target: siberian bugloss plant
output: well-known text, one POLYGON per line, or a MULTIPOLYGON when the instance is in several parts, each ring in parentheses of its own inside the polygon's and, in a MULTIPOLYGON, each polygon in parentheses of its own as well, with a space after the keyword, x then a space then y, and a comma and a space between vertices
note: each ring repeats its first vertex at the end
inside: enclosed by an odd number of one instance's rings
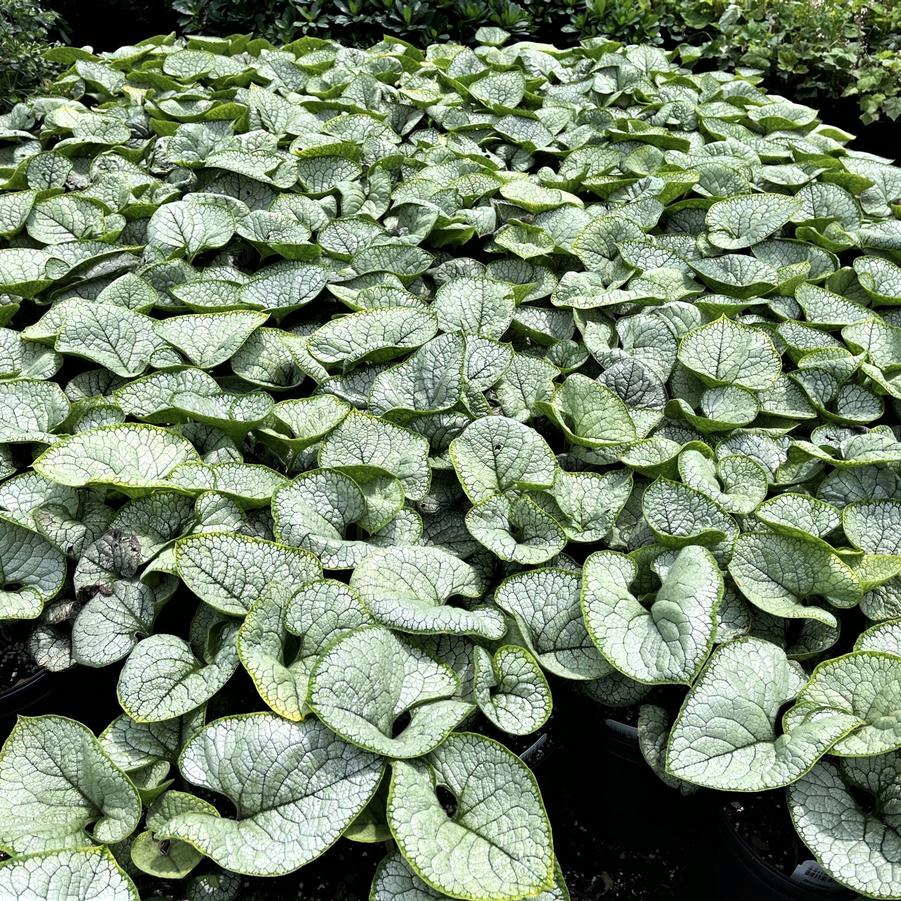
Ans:
POLYGON ((54 96, 36 98, 0 119, 0 291, 0 471, 0 618, 33 622, 31 648, 44 667, 116 667, 121 714, 100 735, 59 716, 21 719, 0 756, 0 895, 43 898, 240 897, 239 876, 270 877, 301 869, 340 839, 391 844, 372 885, 372 900, 564 901, 568 896, 544 806, 529 768, 491 734, 530 735, 547 722, 554 692, 577 687, 588 710, 640 704, 641 747, 661 778, 682 790, 785 791, 798 833, 834 878, 871 898, 901 898, 897 805, 901 774, 901 451, 896 426, 901 387, 901 169, 853 149, 812 111, 727 73, 689 74, 658 49, 592 41, 565 51, 484 29, 477 48, 436 44, 424 52, 392 39, 360 51, 310 37, 283 48, 252 39, 155 39, 105 55, 70 49, 54 96))
MULTIPOLYGON (((282 43, 305 35, 340 36, 343 42, 367 47, 374 35, 389 35, 417 44, 451 40, 477 46, 472 37, 480 26, 499 26, 523 40, 571 42, 598 36, 625 42, 677 48, 681 62, 725 69, 756 68, 771 90, 787 93, 795 99, 824 106, 841 98, 853 98, 863 124, 897 119, 901 114, 901 9, 895 0, 613 0, 529 0, 528 4, 505 0, 227 0, 171 0, 183 32, 219 35, 250 31, 282 43)), ((136 4, 135 15, 141 15, 142 4, 136 4)))

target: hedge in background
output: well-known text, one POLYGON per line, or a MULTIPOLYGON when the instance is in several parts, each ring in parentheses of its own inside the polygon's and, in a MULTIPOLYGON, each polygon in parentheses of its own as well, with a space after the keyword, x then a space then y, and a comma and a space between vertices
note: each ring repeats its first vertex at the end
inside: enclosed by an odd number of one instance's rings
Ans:
POLYGON ((662 16, 662 31, 669 41, 685 41, 692 46, 682 48, 683 62, 697 56, 727 68, 745 66, 761 70, 770 86, 784 90, 798 99, 808 98, 825 106, 827 98, 853 97, 857 100, 862 121, 866 124, 883 117, 897 119, 901 114, 901 6, 893 0, 883 3, 872 0, 749 0, 732 3, 708 2, 670 5, 662 16))
POLYGON ((0 0, 0 111, 8 111, 15 103, 44 86, 59 72, 60 67, 45 59, 44 54, 51 44, 51 39, 59 36, 61 21, 59 15, 35 0, 0 0))
POLYGON ((845 147, 845 133, 818 123, 815 112, 726 73, 689 74, 656 48, 592 41, 573 49, 506 41, 506 32, 485 28, 476 50, 446 43, 421 50, 392 39, 363 51, 309 38, 278 50, 259 39, 159 39, 98 57, 72 48, 55 96, 33 99, 1 119, 0 406, 0 525, 0 618, 33 623, 31 649, 45 667, 115 667, 122 713, 97 737, 80 723, 52 716, 21 720, 0 754, 0 896, 107 899, 245 897, 238 875, 269 878, 304 867, 338 840, 393 843, 375 875, 372 899, 566 900, 544 805, 530 771, 502 742, 541 729, 560 690, 580 693, 587 710, 639 704, 641 748, 660 778, 680 790, 784 791, 799 834, 836 879, 875 898, 901 898, 896 803, 901 786, 901 447, 896 430, 901 387, 901 169, 845 147))

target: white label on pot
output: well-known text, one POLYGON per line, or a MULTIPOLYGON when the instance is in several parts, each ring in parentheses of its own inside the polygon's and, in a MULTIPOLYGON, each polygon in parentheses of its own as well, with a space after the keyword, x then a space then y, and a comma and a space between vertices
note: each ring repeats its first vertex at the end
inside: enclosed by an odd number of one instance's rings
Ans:
POLYGON ((796 883, 830 893, 840 893, 846 891, 843 887, 834 881, 815 860, 807 860, 797 865, 790 878, 796 883))

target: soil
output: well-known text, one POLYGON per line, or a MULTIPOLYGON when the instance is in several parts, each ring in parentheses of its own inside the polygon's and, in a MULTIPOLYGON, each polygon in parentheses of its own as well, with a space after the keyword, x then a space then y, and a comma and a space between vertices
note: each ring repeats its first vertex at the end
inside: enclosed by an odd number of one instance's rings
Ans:
POLYGON ((555 745, 555 755, 535 770, 551 821, 555 826, 555 848, 574 901, 609 899, 616 901, 671 901, 691 897, 702 897, 708 882, 702 850, 710 845, 709 818, 702 798, 684 798, 664 785, 641 759, 639 751, 603 725, 608 716, 633 725, 637 718, 637 707, 610 711, 565 693, 555 693, 560 726, 550 735, 555 745))
POLYGON ((5 625, 0 625, 0 695, 18 685, 36 674, 40 668, 34 661, 27 647, 27 634, 5 625))
POLYGON ((639 819, 624 818, 622 802, 608 803, 612 793, 604 782, 620 769, 613 758, 603 758, 596 763, 597 769, 588 779, 597 778, 601 784, 586 788, 580 784, 580 771, 562 753, 551 771, 538 774, 551 822, 555 824, 555 848, 570 889, 573 901, 589 901, 600 898, 622 901, 658 901, 698 896, 704 883, 696 849, 706 844, 703 820, 682 817, 678 824, 658 808, 643 808, 639 819))
POLYGON ((775 869, 790 876, 797 864, 811 856, 798 841, 791 822, 783 791, 735 796, 724 803, 722 808, 726 819, 741 841, 751 848, 755 854, 775 869))
MULTIPOLYGON (((243 877, 240 901, 361 901, 368 898, 372 880, 377 864, 386 855, 383 846, 354 843, 342 839, 324 855, 295 874, 277 878, 255 878, 243 877)), ((142 897, 153 896, 162 900, 180 901, 185 897, 183 884, 176 882, 163 883, 150 879, 144 884, 139 873, 136 884, 142 897)), ((192 876, 203 871, 201 867, 192 876)))
MULTIPOLYGON (((837 886, 820 870, 821 877, 826 879, 825 885, 818 880, 801 884, 791 878, 799 864, 812 861, 813 855, 800 841, 794 831, 783 791, 773 792, 716 797, 718 808, 716 818, 719 822, 723 850, 726 857, 736 863, 735 872, 746 882, 752 880, 757 883, 759 894, 775 901, 862 901, 855 893, 837 886)), ((729 901, 752 901, 744 893, 729 901)))

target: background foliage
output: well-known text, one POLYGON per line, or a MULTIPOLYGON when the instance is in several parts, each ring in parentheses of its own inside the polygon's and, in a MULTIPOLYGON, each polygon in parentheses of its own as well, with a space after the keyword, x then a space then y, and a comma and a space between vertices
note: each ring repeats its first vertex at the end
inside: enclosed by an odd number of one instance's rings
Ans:
POLYGON ((772 86, 789 91, 795 99, 816 99, 822 105, 827 98, 853 97, 858 100, 862 121, 867 124, 883 115, 895 120, 901 113, 901 7, 895 3, 870 2, 866 0, 750 0, 728 4, 718 0, 696 0, 688 5, 665 1, 666 10, 660 20, 662 32, 689 45, 682 48, 686 60, 696 55, 722 67, 745 66, 761 69, 772 86))
POLYGON ((16 102, 36 90, 58 71, 59 67, 44 59, 43 52, 51 40, 63 36, 60 27, 60 15, 55 11, 46 9, 39 3, 32 0, 0 0, 0 109, 7 110, 16 102))

